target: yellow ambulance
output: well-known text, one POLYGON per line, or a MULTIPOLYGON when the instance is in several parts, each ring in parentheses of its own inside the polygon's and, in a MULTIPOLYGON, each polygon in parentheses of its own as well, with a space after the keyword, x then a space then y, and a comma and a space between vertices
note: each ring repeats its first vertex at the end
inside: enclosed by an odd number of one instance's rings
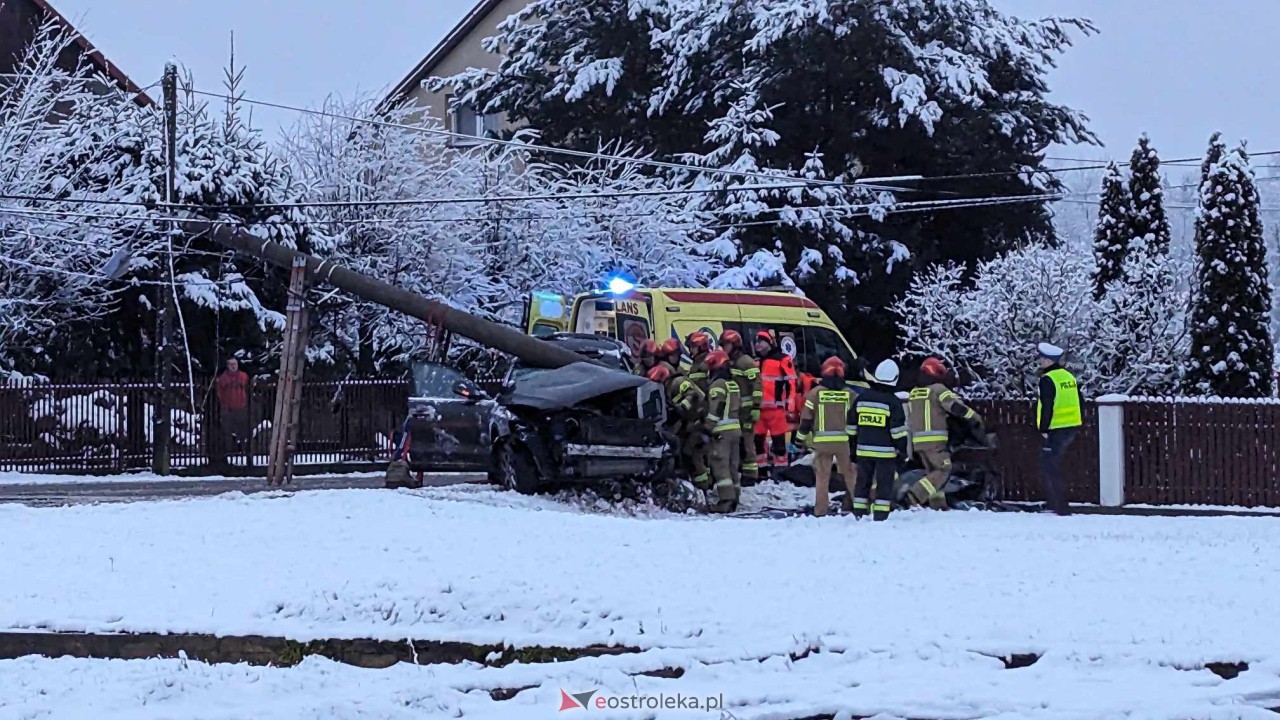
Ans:
POLYGON ((752 290, 726 290, 631 287, 627 284, 613 284, 610 290, 579 294, 570 301, 554 294, 534 293, 526 306, 526 331, 536 336, 565 332, 603 335, 624 341, 635 354, 646 339, 677 338, 683 344, 688 335, 696 331, 708 332, 714 344, 724 329, 738 330, 748 347, 754 344, 754 335, 764 328, 776 331, 782 351, 792 356, 800 373, 819 377, 822 362, 833 355, 841 357, 851 369, 855 353, 830 319, 813 301, 786 291, 752 290))

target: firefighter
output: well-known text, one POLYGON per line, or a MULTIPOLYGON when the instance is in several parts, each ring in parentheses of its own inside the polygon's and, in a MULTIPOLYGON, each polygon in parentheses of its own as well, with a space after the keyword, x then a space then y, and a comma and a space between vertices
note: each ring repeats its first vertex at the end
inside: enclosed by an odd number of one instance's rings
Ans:
POLYGON ((820 517, 827 515, 829 482, 833 464, 837 465, 846 485, 847 494, 851 494, 857 478, 851 457, 856 431, 856 416, 853 411, 854 395, 845 385, 846 368, 842 360, 833 356, 825 361, 821 368, 822 380, 820 385, 812 389, 806 396, 796 439, 797 447, 812 447, 814 456, 815 490, 814 515, 820 517))
POLYGON ((898 365, 892 360, 885 360, 876 367, 870 387, 855 399, 856 428, 857 482, 852 505, 854 517, 863 518, 870 510, 875 521, 887 520, 891 510, 894 480, 899 461, 905 457, 908 433, 902 402, 893 391, 899 376, 898 365), (871 500, 873 483, 875 487, 875 501, 871 500))
POLYGON ((780 349, 776 334, 771 330, 760 330, 755 337, 755 354, 760 358, 759 375, 761 394, 759 418, 754 427, 754 443, 758 472, 762 478, 776 477, 788 466, 787 447, 787 434, 791 430, 788 415, 793 408, 794 398, 797 392, 797 375, 792 358, 780 349))
POLYGON ((1037 427, 1042 437, 1040 464, 1049 509, 1059 515, 1069 515, 1069 509, 1065 499, 1060 460, 1082 424, 1081 398, 1076 378, 1060 364, 1064 350, 1049 343, 1040 343, 1038 347, 1040 370, 1036 416, 1037 427))
POLYGON ((755 360, 746 352, 741 335, 737 331, 730 329, 722 332, 719 341, 720 348, 730 358, 732 376, 738 387, 741 397, 741 432, 740 465, 741 484, 748 486, 754 485, 758 478, 758 465, 754 451, 754 427, 759 418, 761 397, 762 393, 759 381, 759 368, 755 360))
POLYGON ((634 371, 636 375, 646 376, 651 368, 656 364, 657 360, 656 356, 658 347, 655 341, 651 339, 646 339, 641 345, 638 356, 638 361, 634 371))
POLYGON ((654 353, 655 361, 655 365, 664 366, 673 375, 677 373, 677 369, 680 365, 681 351, 680 344, 678 340, 674 338, 670 338, 657 345, 654 353))
POLYGON ((934 509, 947 509, 946 499, 942 491, 951 471, 952 463, 949 448, 948 416, 954 416, 979 427, 984 423, 981 416, 963 403, 945 383, 948 373, 943 361, 930 357, 921 364, 919 381, 909 394, 908 422, 911 435, 912 450, 919 459, 926 474, 907 491, 917 505, 928 505, 934 509))
POLYGON ((706 486, 710 476, 704 459, 705 445, 702 438, 705 431, 703 425, 707 412, 706 397, 702 390, 678 371, 673 374, 662 363, 653 367, 647 376, 649 380, 663 385, 671 409, 668 420, 680 443, 681 456, 690 479, 699 486, 706 486))
POLYGON ((686 348, 691 358, 691 365, 687 377, 696 384, 705 394, 709 389, 709 382, 706 359, 710 351, 710 336, 706 333, 697 331, 690 334, 686 340, 686 348))
POLYGON ((725 352, 718 350, 709 354, 707 364, 711 382, 708 398, 709 407, 704 426, 711 434, 708 451, 711 473, 717 500, 710 510, 719 513, 728 513, 736 510, 740 496, 741 482, 740 468, 741 464, 742 416, 741 391, 732 374, 731 360, 725 352))

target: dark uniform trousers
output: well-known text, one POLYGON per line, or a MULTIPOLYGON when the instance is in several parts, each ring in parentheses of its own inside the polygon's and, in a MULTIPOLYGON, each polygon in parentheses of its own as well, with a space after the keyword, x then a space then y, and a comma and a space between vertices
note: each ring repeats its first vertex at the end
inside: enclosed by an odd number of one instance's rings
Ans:
POLYGON ((1061 466, 1062 457, 1076 436, 1077 427, 1049 430, 1046 438, 1043 442, 1040 455, 1040 464, 1041 474, 1044 479, 1048 507, 1058 514, 1065 514, 1069 512, 1065 496, 1065 489, 1061 466))

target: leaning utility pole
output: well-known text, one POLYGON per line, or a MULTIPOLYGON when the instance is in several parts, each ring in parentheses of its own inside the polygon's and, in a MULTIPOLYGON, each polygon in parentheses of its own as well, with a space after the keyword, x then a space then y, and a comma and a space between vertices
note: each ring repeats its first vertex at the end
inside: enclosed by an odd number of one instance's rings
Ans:
POLYGON ((286 319, 271 437, 267 474, 268 485, 283 485, 291 482, 297 445, 298 427, 300 419, 301 393, 309 326, 309 308, 305 297, 309 286, 306 255, 294 255, 292 261, 286 319))
MULTIPOLYGON (((153 470, 160 475, 168 475, 171 467, 171 421, 173 402, 171 385, 174 356, 173 328, 176 311, 174 294, 173 235, 179 230, 175 221, 166 234, 166 256, 164 266, 164 281, 160 288, 163 297, 160 306, 158 323, 160 394, 155 413, 153 470)), ((177 66, 177 65, 171 62, 166 64, 162 85, 165 120, 166 169, 165 197, 171 215, 176 201, 177 66)))
POLYGON ((582 356, 557 345, 528 335, 518 330, 467 313, 442 303, 432 301, 412 292, 289 248, 285 246, 209 220, 192 219, 181 222, 182 232, 191 235, 205 234, 210 240, 231 250, 286 268, 292 268, 296 257, 304 260, 312 282, 328 284, 364 299, 441 327, 452 333, 515 356, 532 366, 547 368, 556 368, 586 361, 582 356))

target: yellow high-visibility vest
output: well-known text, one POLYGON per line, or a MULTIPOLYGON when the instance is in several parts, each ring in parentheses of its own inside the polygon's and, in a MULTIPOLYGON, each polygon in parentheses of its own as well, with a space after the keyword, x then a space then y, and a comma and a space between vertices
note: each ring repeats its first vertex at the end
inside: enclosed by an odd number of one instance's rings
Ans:
MULTIPOLYGON (((1056 368, 1045 374, 1054 384, 1055 390, 1053 409, 1050 425, 1050 430, 1078 427, 1082 425, 1081 399, 1075 377, 1069 372, 1062 368, 1056 368)), ((1038 423, 1042 413, 1042 404, 1038 398, 1036 406, 1036 422, 1038 423)))

